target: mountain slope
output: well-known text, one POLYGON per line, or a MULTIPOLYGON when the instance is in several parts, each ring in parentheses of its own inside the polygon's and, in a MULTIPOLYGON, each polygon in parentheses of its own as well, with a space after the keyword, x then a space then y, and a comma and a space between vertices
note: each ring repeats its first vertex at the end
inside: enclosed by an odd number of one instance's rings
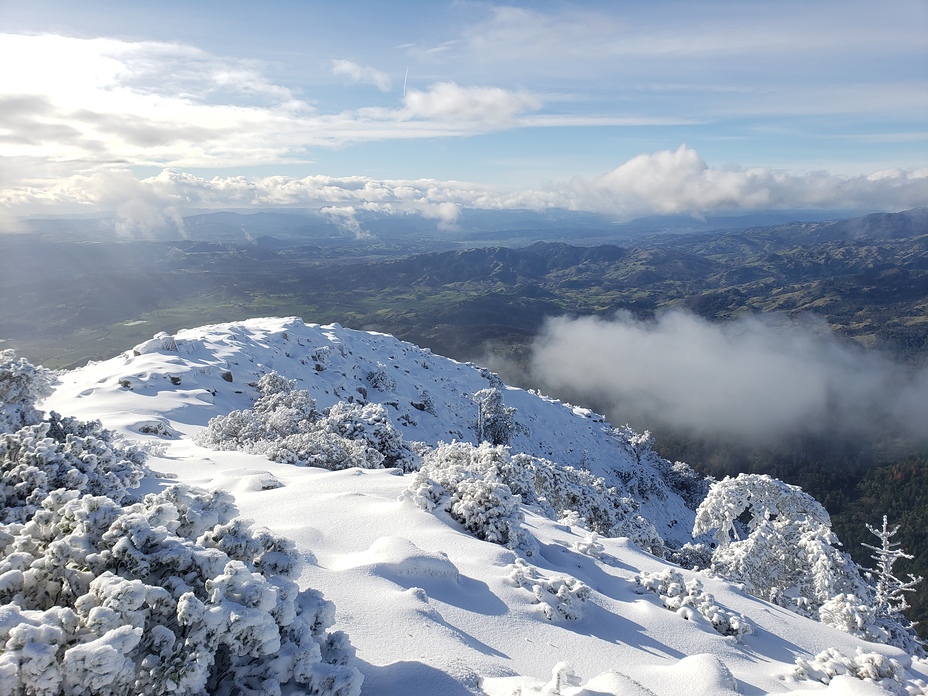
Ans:
MULTIPOLYGON (((308 391, 322 407, 347 399, 382 402, 406 439, 435 444, 453 439, 475 441, 477 422, 473 394, 489 387, 499 388, 524 430, 513 437, 512 447, 568 465, 584 466, 643 502, 641 510, 669 543, 688 539, 694 516, 667 481, 666 464, 628 432, 616 432, 596 414, 501 385, 491 373, 439 357, 388 336, 305 324, 295 319, 262 319, 162 335, 114 359, 61 374, 58 388, 42 407, 86 418, 99 418, 110 428, 150 443, 152 468, 191 484, 231 491, 243 516, 292 539, 307 562, 298 584, 319 589, 336 604, 336 627, 350 634, 368 694, 659 694, 787 693, 825 687, 820 683, 794 678, 794 663, 832 647, 853 658, 858 648, 911 664, 899 650, 867 643, 751 597, 727 582, 684 570, 681 579, 699 579, 714 598, 715 616, 740 617, 753 628, 739 639, 719 634, 705 617, 690 608, 670 611, 635 578, 642 573, 668 573, 672 567, 622 539, 596 539, 568 519, 552 520, 526 507, 524 525, 539 546, 531 557, 476 538, 440 508, 430 513, 415 505, 409 490, 416 477, 393 470, 324 470, 274 462, 251 453, 205 450, 191 439, 212 417, 252 406, 257 378, 273 369, 308 391)), ((876 684, 838 675, 828 686, 829 693, 886 693, 876 684)), ((917 662, 907 670, 899 667, 896 693, 926 677, 925 664, 917 662)), ((172 479, 147 478, 143 490, 156 490, 172 479)))

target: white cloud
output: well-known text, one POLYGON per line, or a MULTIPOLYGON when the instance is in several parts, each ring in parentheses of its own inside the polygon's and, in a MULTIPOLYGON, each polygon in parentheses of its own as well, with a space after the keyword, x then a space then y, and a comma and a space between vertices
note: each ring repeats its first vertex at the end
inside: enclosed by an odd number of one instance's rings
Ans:
POLYGON ((412 118, 418 118, 460 121, 498 126, 514 124, 516 116, 523 112, 536 110, 542 106, 539 97, 523 92, 515 92, 493 87, 463 87, 451 82, 442 82, 431 86, 428 91, 408 90, 405 99, 405 114, 412 118))
POLYGON ((295 206, 313 208, 351 206, 358 210, 388 214, 421 214, 446 226, 454 224, 462 208, 543 210, 557 208, 603 213, 620 220, 648 214, 694 214, 745 212, 759 209, 900 210, 928 203, 928 168, 912 172, 897 169, 881 170, 868 176, 844 177, 821 172, 799 175, 769 169, 723 170, 709 168, 694 150, 682 146, 676 150, 637 156, 611 171, 593 179, 578 178, 551 184, 547 190, 506 191, 476 183, 430 179, 408 180, 380 180, 367 177, 334 177, 318 175, 299 178, 283 176, 252 178, 240 176, 202 178, 179 169, 165 169, 155 176, 137 180, 126 170, 112 168, 45 181, 33 181, 0 189, 0 206, 21 214, 53 209, 73 212, 77 209, 115 210, 123 199, 143 199, 150 205, 175 208, 268 207, 295 206))
MULTIPOLYGON (((393 108, 373 107, 324 113, 289 89, 268 80, 256 62, 220 57, 186 45, 154 42, 131 42, 112 39, 82 39, 51 35, 0 34, 0 63, 20 67, 0 72, 0 102, 5 116, 0 132, 0 156, 17 161, 20 180, 54 178, 106 168, 113 165, 182 168, 224 168, 305 162, 307 148, 329 148, 372 141, 469 135, 518 125, 518 115, 541 106, 538 98, 527 93, 482 86, 463 87, 451 82, 440 82, 425 90, 408 90, 403 103, 393 108)), ((390 80, 384 73, 343 60, 333 63, 334 72, 388 89, 390 80)))
POLYGON ((693 149, 681 145, 676 151, 663 151, 635 157, 613 170, 593 179, 575 178, 570 185, 570 207, 609 213, 625 218, 652 213, 662 214, 724 212, 758 209, 900 209, 922 205, 928 202, 928 168, 909 173, 901 170, 879 172, 871 176, 839 177, 823 171, 800 175, 764 168, 728 170, 711 169, 693 149))
POLYGON ((682 312, 670 312, 649 323, 621 313, 613 320, 560 318, 549 322, 533 348, 532 368, 536 379, 579 403, 591 403, 608 410, 612 420, 652 426, 670 426, 683 431, 765 441, 804 432, 847 434, 888 425, 915 439, 925 439, 924 423, 928 421, 928 369, 902 365, 878 353, 865 352, 836 338, 825 325, 809 318, 795 323, 780 317, 750 317, 719 325, 682 312))
POLYGON ((392 84, 390 77, 385 73, 369 66, 362 66, 350 61, 342 59, 336 59, 331 62, 331 70, 334 75, 347 78, 350 82, 368 84, 373 85, 383 92, 390 91, 392 84))

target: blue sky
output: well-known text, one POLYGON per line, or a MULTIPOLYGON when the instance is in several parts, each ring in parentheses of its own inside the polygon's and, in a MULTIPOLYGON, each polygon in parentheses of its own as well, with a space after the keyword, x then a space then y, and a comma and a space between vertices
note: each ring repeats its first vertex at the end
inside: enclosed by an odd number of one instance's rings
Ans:
POLYGON ((297 206, 327 208, 344 217, 359 209, 430 215, 450 225, 460 207, 562 207, 603 211, 620 218, 646 213, 739 211, 757 208, 901 208, 928 203, 928 8, 926 0, 781 2, 403 2, 158 2, 34 0, 28 3, 0 1, 0 59, 13 69, 0 70, 0 205, 9 215, 131 209, 158 211, 196 207, 297 206))

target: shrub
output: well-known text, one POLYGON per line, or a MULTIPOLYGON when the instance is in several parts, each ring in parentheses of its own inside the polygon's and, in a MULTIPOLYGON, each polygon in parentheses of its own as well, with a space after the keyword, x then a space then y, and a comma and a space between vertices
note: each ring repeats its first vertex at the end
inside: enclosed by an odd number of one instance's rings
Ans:
POLYGON ((278 691, 286 683, 305 686, 332 678, 337 687, 317 692, 342 696, 359 694, 361 675, 350 665, 351 648, 340 634, 327 634, 335 610, 315 591, 300 592, 293 579, 299 575, 301 560, 292 543, 251 527, 247 522, 233 517, 235 509, 227 493, 202 494, 184 486, 174 486, 126 507, 106 496, 81 495, 76 491, 55 490, 25 524, 0 525, 2 606, 0 612, 0 673, 7 677, 0 685, 0 693, 164 694, 169 692, 258 694, 278 691))
POLYGON ((316 409, 316 404, 307 391, 295 389, 295 383, 273 372, 263 376, 257 385, 259 396, 252 409, 232 412, 212 418, 205 429, 197 434, 196 441, 199 445, 221 450, 238 450, 266 456, 273 461, 314 466, 335 470, 353 467, 370 468, 397 467, 407 472, 418 468, 419 458, 390 421, 385 408, 379 404, 355 404, 340 402, 321 412, 316 409))
POLYGON ((736 638, 753 633, 752 625, 743 617, 733 612, 728 611, 716 605, 712 595, 704 592, 702 584, 697 577, 685 582, 682 574, 671 568, 651 573, 640 573, 635 578, 640 588, 657 594, 666 608, 689 620, 694 611, 709 621, 714 629, 723 635, 732 636, 736 638))

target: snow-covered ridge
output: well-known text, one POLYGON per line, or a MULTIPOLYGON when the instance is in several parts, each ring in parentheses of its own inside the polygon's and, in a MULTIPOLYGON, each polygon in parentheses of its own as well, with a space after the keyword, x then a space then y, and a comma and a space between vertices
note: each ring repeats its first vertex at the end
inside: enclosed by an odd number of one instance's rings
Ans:
POLYGON ((310 393, 321 409, 341 401, 384 404, 404 439, 435 445, 453 440, 478 443, 478 410, 472 396, 489 386, 501 389, 506 407, 516 408, 512 450, 555 461, 561 465, 586 468, 641 504, 641 514, 653 522, 662 538, 674 546, 689 541, 694 514, 665 481, 671 465, 651 451, 645 439, 630 431, 615 430, 602 417, 587 409, 569 406, 535 393, 504 385, 495 374, 477 366, 441 357, 385 334, 357 331, 334 325, 304 324, 300 318, 265 318, 180 331, 174 337, 163 333, 114 359, 64 374, 49 408, 57 408, 62 399, 78 399, 83 417, 93 417, 135 433, 178 431, 191 434, 214 416, 250 407, 257 396, 255 385, 262 375, 275 371, 310 393))

